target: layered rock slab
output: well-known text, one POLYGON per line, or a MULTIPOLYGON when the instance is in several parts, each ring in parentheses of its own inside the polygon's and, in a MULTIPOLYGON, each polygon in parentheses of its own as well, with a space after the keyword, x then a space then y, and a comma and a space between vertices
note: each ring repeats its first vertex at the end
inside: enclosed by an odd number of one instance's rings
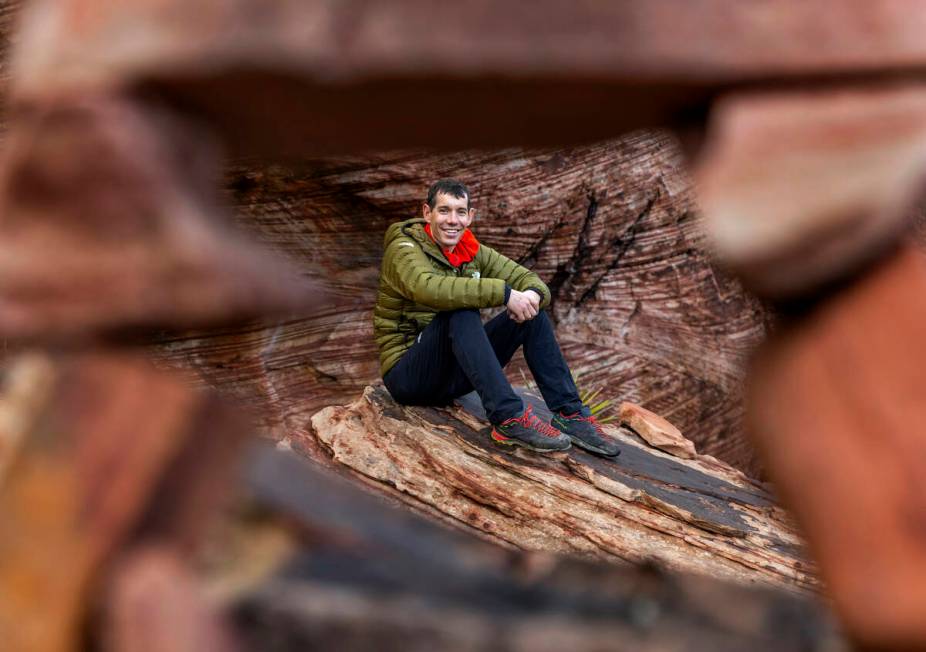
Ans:
MULTIPOLYGON (((312 419, 315 437, 335 460, 414 505, 423 506, 500 543, 525 549, 585 555, 617 561, 655 562, 670 569, 695 572, 745 583, 773 584, 797 590, 818 588, 812 568, 801 554, 801 544, 788 519, 766 490, 729 466, 706 455, 685 461, 651 448, 631 434, 612 427, 606 429, 622 445, 623 453, 617 460, 606 460, 576 449, 546 456, 521 451, 505 452, 492 444, 474 398, 465 396, 461 404, 449 409, 398 406, 381 386, 371 386, 353 404, 321 410, 312 419)), ((524 394, 541 414, 544 406, 529 394, 524 394)))

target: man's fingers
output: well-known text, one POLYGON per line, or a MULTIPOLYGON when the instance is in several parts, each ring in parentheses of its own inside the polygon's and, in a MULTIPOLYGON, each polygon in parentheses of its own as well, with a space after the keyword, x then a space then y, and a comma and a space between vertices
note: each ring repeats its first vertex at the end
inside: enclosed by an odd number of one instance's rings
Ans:
POLYGON ((508 315, 518 323, 522 323, 532 319, 539 314, 539 307, 540 301, 536 293, 531 291, 531 292, 518 293, 512 296, 508 306, 508 315))

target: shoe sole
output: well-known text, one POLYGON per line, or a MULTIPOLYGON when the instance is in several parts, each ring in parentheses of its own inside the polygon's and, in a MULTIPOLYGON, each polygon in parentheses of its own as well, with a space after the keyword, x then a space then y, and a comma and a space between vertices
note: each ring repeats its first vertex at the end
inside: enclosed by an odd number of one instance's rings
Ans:
POLYGON ((571 448, 571 441, 570 445, 563 448, 549 449, 551 448, 538 448, 516 439, 512 438, 507 438, 503 441, 495 438, 495 432, 494 429, 490 437, 493 443, 504 446, 518 446, 535 452, 544 453, 564 452, 571 448))
POLYGON ((620 456, 621 452, 619 449, 616 453, 609 453, 602 449, 596 447, 578 438, 571 435, 568 435, 572 443, 581 448, 588 451, 602 456, 611 458, 620 456))

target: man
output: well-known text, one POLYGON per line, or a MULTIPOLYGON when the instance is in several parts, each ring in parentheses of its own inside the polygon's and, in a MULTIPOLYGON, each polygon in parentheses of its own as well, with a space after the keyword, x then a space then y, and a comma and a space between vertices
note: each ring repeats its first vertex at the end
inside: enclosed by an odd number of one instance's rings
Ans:
POLYGON ((583 405, 544 308, 550 303, 550 291, 537 275, 477 241, 469 228, 475 216, 467 186, 455 180, 440 180, 431 187, 422 209, 423 219, 411 219, 391 225, 387 231, 377 303, 374 312, 374 333, 381 352, 381 371, 387 389, 398 403, 415 405, 445 405, 475 389, 493 426, 491 438, 500 444, 521 446, 538 451, 562 451, 574 444, 601 455, 617 456, 620 449, 605 436, 587 407, 583 405), (512 388, 502 370, 520 346, 543 397, 554 416, 550 424, 540 421, 512 388), (505 305, 508 309, 483 326, 479 309, 505 305))

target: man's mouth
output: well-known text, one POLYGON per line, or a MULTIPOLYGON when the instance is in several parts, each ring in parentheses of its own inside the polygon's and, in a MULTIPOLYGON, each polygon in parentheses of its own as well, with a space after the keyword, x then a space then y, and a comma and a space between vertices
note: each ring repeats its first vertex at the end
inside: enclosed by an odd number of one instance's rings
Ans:
POLYGON ((462 231, 459 229, 448 229, 444 228, 442 230, 445 235, 451 238, 455 237, 462 231))

